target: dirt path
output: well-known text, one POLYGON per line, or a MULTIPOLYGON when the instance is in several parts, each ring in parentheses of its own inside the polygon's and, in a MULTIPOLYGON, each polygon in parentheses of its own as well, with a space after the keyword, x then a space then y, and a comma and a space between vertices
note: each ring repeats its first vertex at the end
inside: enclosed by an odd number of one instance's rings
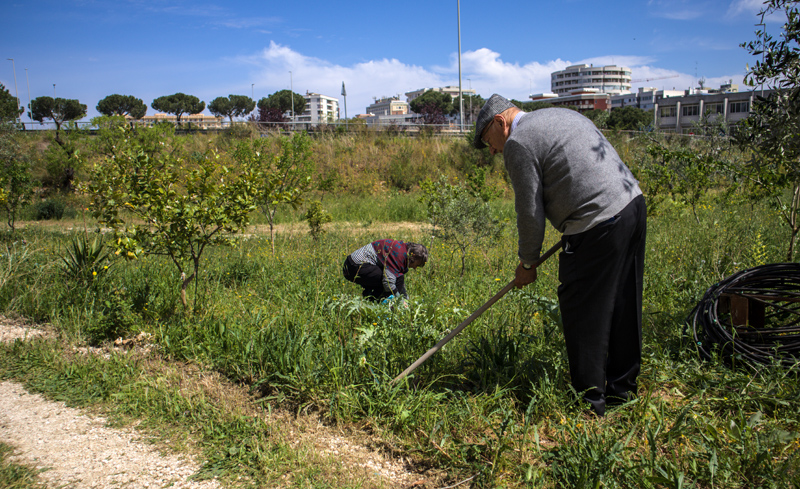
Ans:
MULTIPOLYGON (((430 225, 422 222, 391 222, 387 223, 379 222, 365 223, 359 222, 337 221, 326 224, 325 228, 329 231, 355 233, 369 232, 376 235, 404 233, 420 234, 430 232, 430 225)), ((86 229, 93 231, 95 227, 76 220, 48 220, 44 221, 19 221, 15 224, 18 229, 35 228, 58 230, 68 233, 84 231, 86 229)), ((275 224, 273 231, 277 236, 283 235, 290 236, 310 232, 307 222, 299 222, 275 224)), ((249 225, 239 236, 247 237, 260 236, 269 238, 270 229, 267 224, 249 225)), ((109 232, 108 228, 103 228, 103 232, 109 232)))
POLYGON ((184 489, 210 489, 219 487, 215 481, 188 481, 189 477, 197 471, 199 465, 187 457, 160 454, 151 446, 139 441, 136 433, 130 430, 112 429, 106 428, 104 418, 88 416, 61 403, 49 401, 37 394, 30 394, 18 384, 3 381, 0 385, 0 440, 17 448, 16 461, 41 470, 40 477, 48 486, 78 488, 106 488, 111 487, 144 488, 170 487, 184 489))
MULTIPOLYGON (((0 440, 16 449, 11 461, 41 470, 40 479, 50 487, 81 489, 114 487, 132 489, 146 488, 209 489, 220 487, 217 481, 192 481, 188 478, 198 470, 199 464, 189 456, 160 454, 153 445, 144 442, 134 429, 112 429, 107 427, 105 419, 71 408, 60 402, 52 402, 37 394, 31 394, 17 383, 0 381, 0 440)), ((293 444, 311 448, 317 452, 311 457, 334 458, 364 481, 364 487, 400 488, 407 487, 425 488, 424 477, 410 470, 402 461, 374 451, 341 433, 312 420, 304 420, 302 427, 292 426, 295 422, 279 417, 271 421, 288 423, 282 432, 297 436, 293 444)), ((43 335, 44 331, 21 322, 0 317, 0 341, 31 338, 43 335)))

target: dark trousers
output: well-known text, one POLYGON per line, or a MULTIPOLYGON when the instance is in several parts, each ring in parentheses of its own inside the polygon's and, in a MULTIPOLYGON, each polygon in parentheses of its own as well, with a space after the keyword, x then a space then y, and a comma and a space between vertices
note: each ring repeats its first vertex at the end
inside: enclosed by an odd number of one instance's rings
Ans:
MULTIPOLYGON (((385 290, 383 284, 383 269, 378 266, 370 264, 358 264, 353 260, 351 256, 348 256, 343 265, 343 274, 346 279, 359 285, 363 288, 362 295, 366 299, 374 301, 390 296, 392 293, 385 290)), ((404 279, 404 275, 400 275, 397 279, 395 283, 398 292, 405 294, 404 279)))
POLYGON ((565 247, 560 254, 558 295, 564 330, 572 385, 592 407, 597 414, 603 415, 607 404, 626 400, 636 393, 638 376, 641 363, 641 333, 643 278, 646 234, 646 205, 643 196, 638 196, 615 217, 583 233, 561 237, 565 247))

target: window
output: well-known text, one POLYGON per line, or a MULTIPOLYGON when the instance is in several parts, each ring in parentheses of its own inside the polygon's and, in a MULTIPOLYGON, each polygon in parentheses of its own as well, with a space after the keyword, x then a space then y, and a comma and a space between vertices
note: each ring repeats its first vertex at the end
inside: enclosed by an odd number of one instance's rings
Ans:
POLYGON ((724 113, 723 112, 723 104, 721 103, 709 103, 704 105, 704 112, 711 115, 724 113))
POLYGON ((675 105, 670 107, 664 107, 660 108, 660 117, 665 118, 676 117, 676 109, 675 105))
POLYGON ((746 101, 742 102, 730 102, 730 112, 733 113, 749 112, 749 102, 746 101))
POLYGON ((699 105, 686 105, 682 107, 682 116, 698 116, 699 114, 699 105))

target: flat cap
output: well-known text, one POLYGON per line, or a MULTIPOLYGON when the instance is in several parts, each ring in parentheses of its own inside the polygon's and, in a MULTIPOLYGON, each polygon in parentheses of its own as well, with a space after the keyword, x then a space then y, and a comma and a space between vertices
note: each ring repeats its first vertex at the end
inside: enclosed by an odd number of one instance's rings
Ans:
POLYGON ((517 107, 507 99, 497 94, 493 94, 486 102, 481 109, 478 115, 476 123, 474 139, 473 144, 476 149, 481 149, 487 146, 480 140, 484 130, 496 114, 499 114, 510 108, 517 107))

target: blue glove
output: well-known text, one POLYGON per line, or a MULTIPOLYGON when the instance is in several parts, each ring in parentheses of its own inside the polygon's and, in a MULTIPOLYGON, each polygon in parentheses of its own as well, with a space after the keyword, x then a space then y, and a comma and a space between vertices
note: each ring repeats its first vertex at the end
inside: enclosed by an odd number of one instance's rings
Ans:
POLYGON ((382 300, 381 303, 384 304, 389 304, 390 302, 390 301, 394 299, 394 295, 393 294, 388 297, 382 300))

